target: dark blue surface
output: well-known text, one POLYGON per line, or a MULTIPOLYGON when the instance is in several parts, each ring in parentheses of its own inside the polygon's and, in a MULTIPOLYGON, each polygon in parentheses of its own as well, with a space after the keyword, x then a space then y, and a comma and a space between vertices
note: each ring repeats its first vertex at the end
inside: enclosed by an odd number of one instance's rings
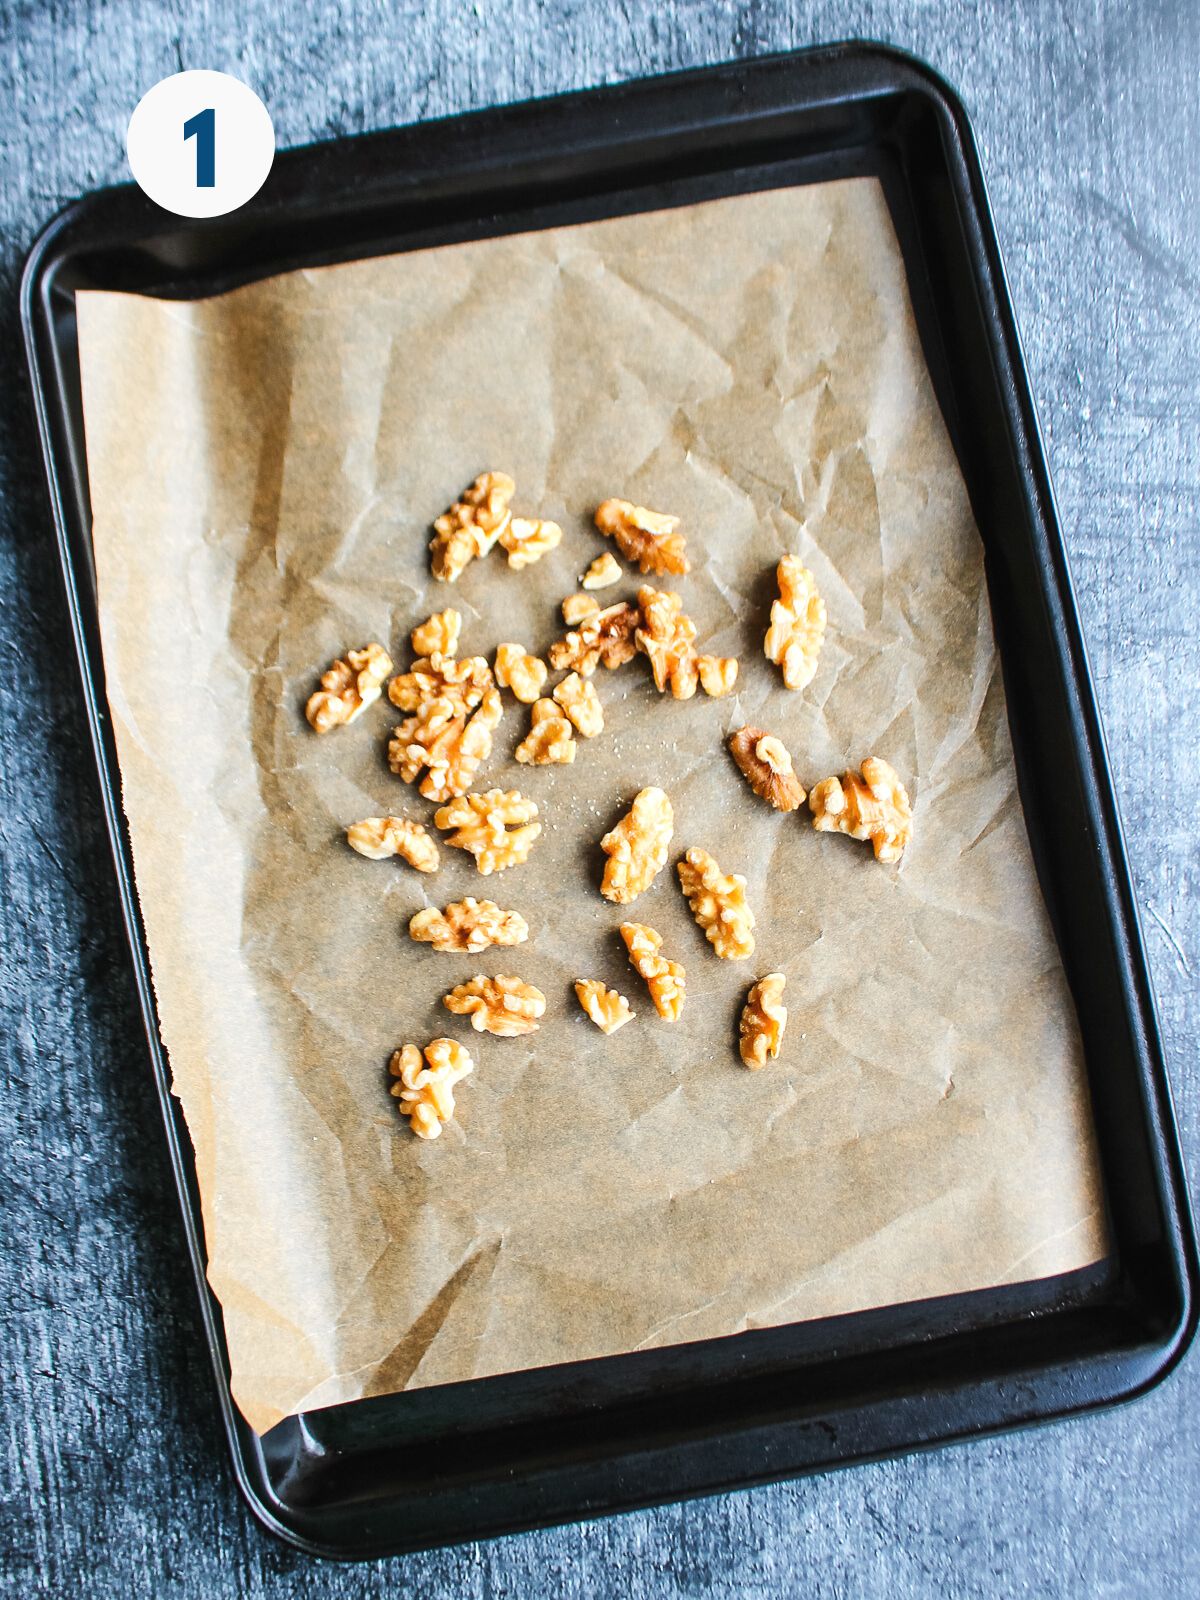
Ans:
POLYGON ((1197 1167, 1197 835, 1200 757, 1200 22, 1193 4, 875 4, 810 6, 563 3, 296 6, 286 19, 261 0, 197 0, 192 4, 0 5, 0 297, 5 359, 0 397, 0 996, 6 1089, 0 1107, 4 1207, 0 1259, 5 1438, 0 1583, 12 1595, 361 1596, 408 1590, 425 1595, 1192 1595, 1200 1590, 1200 1547, 1192 1518, 1200 1467, 1197 1355, 1159 1392, 1119 1413, 793 1485, 363 1568, 316 1566, 260 1533, 238 1501, 224 1457, 110 879, 17 347, 16 285, 21 257, 44 220, 77 192, 126 177, 122 141, 131 107, 153 81, 181 67, 221 67, 249 80, 271 108, 281 146, 573 87, 855 34, 886 39, 924 55, 960 89, 975 122, 1055 477, 1140 897, 1186 1149, 1197 1167))

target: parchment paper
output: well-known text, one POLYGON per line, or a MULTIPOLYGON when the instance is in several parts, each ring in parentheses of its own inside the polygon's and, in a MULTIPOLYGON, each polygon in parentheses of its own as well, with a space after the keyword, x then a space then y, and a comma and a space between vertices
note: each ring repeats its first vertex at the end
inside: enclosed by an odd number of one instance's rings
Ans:
POLYGON ((293 274, 192 305, 95 292, 79 295, 79 327, 107 682, 165 1043, 196 1151, 212 1285, 224 1309, 237 1403, 259 1431, 291 1412, 385 1392, 660 1345, 1061 1272, 1098 1260, 1106 1248, 1077 1025, 1030 861, 975 527, 916 339, 899 250, 876 183, 861 179, 293 274), (516 786, 540 802, 546 829, 527 865, 483 880, 466 854, 446 849, 436 877, 354 856, 341 837, 347 823, 389 810, 428 820, 433 808, 387 772, 383 747, 397 716, 384 701, 351 727, 318 739, 301 713, 318 674, 343 649, 379 639, 404 664, 410 626, 451 602, 464 612, 463 654, 515 640, 542 651, 562 630, 556 607, 603 544, 589 515, 611 493, 682 516, 695 571, 679 584, 705 649, 742 658, 737 695, 682 703, 655 695, 644 659, 596 677, 609 725, 568 767, 529 769, 509 759, 530 715, 513 701, 476 787, 516 786), (876 752, 895 764, 915 798, 915 842, 899 871, 756 801, 726 755, 725 735, 750 720, 783 737, 807 783, 876 752), (759 945, 750 963, 718 962, 690 918, 671 869, 627 912, 599 897, 600 837, 645 784, 665 786, 676 808, 675 858, 693 842, 748 879, 759 945), (451 588, 428 577, 429 523, 478 472, 495 466, 517 478, 516 511, 562 522, 560 550, 519 574, 495 551, 451 588), (444 1033, 469 1041, 478 1065, 441 1140, 417 1141, 388 1098, 387 1059, 394 1046, 444 1033), (811 565, 829 607, 829 631, 812 688, 792 695, 760 651, 778 556, 791 549, 811 565), (473 957, 436 954, 405 936, 412 912, 475 892, 524 913, 530 943, 473 957), (439 1005, 443 993, 478 970, 519 973, 549 996, 542 1031, 524 1041, 481 1037, 439 1005), (787 973, 790 1019, 781 1060, 754 1076, 737 1063, 735 1022, 749 982, 773 968, 787 973), (659 1021, 616 933, 625 915, 655 925, 689 976, 682 1022, 659 1021), (608 1039, 583 1017, 570 988, 579 975, 619 985, 638 1019, 608 1039))

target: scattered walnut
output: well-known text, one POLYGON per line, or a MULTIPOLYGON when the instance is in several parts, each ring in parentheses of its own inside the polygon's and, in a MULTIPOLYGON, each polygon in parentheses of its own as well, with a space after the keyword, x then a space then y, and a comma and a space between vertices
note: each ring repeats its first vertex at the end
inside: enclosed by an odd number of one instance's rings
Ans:
POLYGON ((595 590, 607 587, 619 581, 623 574, 623 569, 610 551, 606 551, 593 561, 580 579, 583 590, 595 590))
POLYGON ((442 1000, 446 1008, 457 1015, 470 1015, 472 1028, 501 1037, 512 1037, 525 1035, 537 1030, 546 1005, 545 996, 540 990, 517 977, 508 975, 486 976, 481 974, 451 990, 442 1000))
POLYGON ((603 731, 604 725, 603 709, 597 691, 592 683, 581 678, 577 673, 573 672, 555 687, 552 697, 563 709, 582 737, 591 738, 603 731))
POLYGON ((659 1015, 668 1020, 677 1020, 682 1011, 685 994, 685 969, 681 964, 666 959, 659 954, 663 938, 654 929, 646 925, 627 922, 619 927, 632 964, 647 984, 652 1000, 659 1015))
POLYGON ((640 612, 638 607, 627 602, 619 602, 587 617, 576 630, 567 633, 563 639, 552 644, 548 653, 551 667, 556 671, 574 669, 589 678, 601 662, 607 669, 614 669, 631 660, 637 651, 632 637, 640 624, 640 612))
POLYGON ((490 900, 479 901, 472 897, 467 898, 447 905, 444 912, 433 906, 417 912, 409 922, 409 934, 414 941, 430 943, 435 951, 476 953, 491 946, 516 946, 528 938, 528 925, 518 912, 503 909, 490 900))
POLYGON ((495 661, 495 680, 502 687, 509 688, 518 700, 525 703, 531 703, 537 700, 548 676, 548 670, 544 661, 539 657, 526 653, 522 645, 514 643, 503 643, 497 646, 495 661))
POLYGON ((488 472, 479 476, 468 490, 434 523, 435 537, 431 543, 433 575, 440 580, 454 582, 472 559, 487 554, 511 521, 510 503, 516 487, 512 478, 501 472, 488 472))
POLYGON ((786 979, 782 973, 771 973, 754 984, 749 991, 740 1020, 740 1056, 746 1067, 753 1071, 761 1070, 769 1060, 778 1056, 788 1014, 782 1000, 786 979))
POLYGON ((621 499, 608 499, 599 506, 594 517, 595 524, 601 533, 613 538, 624 557, 636 563, 644 574, 686 574, 689 569, 685 548, 685 537, 676 531, 680 518, 655 512, 621 499))
POLYGON ((410 637, 413 654, 417 657, 430 657, 436 655, 452 657, 456 654, 462 623, 461 615, 456 609, 449 608, 431 616, 423 623, 413 629, 410 637))
POLYGON ((734 760, 756 794, 780 812, 795 811, 805 800, 805 792, 794 772, 791 756, 781 741, 760 728, 745 725, 730 736, 729 745, 734 760))
POLYGON ((577 747, 573 737, 571 724, 562 714, 553 699, 538 699, 532 708, 530 732, 514 751, 516 761, 527 764, 569 764, 574 761, 577 747))
POLYGON ((306 705, 306 718, 317 733, 322 733, 352 722, 370 705, 380 698, 383 683, 393 668, 392 660, 379 644, 372 643, 362 648, 347 651, 345 657, 336 659, 320 678, 321 688, 310 696, 306 705))
POLYGON ((808 798, 816 831, 838 831, 858 840, 871 840, 877 861, 890 864, 899 860, 912 838, 912 811, 908 794, 893 768, 881 758, 871 757, 863 761, 860 776, 851 769, 840 779, 830 776, 814 786, 808 798))
POLYGON ((398 1098, 400 1114, 408 1117, 412 1131, 423 1139, 434 1139, 440 1135, 441 1125, 452 1117, 455 1107, 453 1086, 473 1071, 474 1064, 468 1051, 458 1042, 447 1038, 440 1038, 431 1042, 423 1052, 415 1045, 405 1045, 394 1053, 388 1068, 397 1080, 390 1092, 398 1098))
POLYGON ((479 656, 456 659, 452 656, 435 653, 415 660, 408 672, 396 675, 388 685, 389 700, 401 710, 414 712, 431 699, 445 698, 452 701, 458 714, 465 713, 479 704, 488 690, 494 687, 492 671, 485 658, 479 656))
POLYGON ((747 958, 754 950, 753 928, 755 919, 745 899, 745 878, 739 875, 724 875, 713 857, 706 851, 693 846, 677 864, 681 888, 690 905, 693 916, 720 958, 732 960, 747 958))
POLYGON ((576 980, 575 991, 581 1006, 588 1016, 606 1035, 614 1032, 634 1017, 625 998, 615 990, 610 990, 599 980, 576 980))
POLYGON ((358 853, 374 861, 399 856, 419 872, 428 873, 436 871, 439 865, 439 854, 436 842, 420 823, 393 816, 367 818, 347 828, 347 843, 358 853))
POLYGON ((564 622, 568 627, 573 627, 587 617, 596 615, 601 609, 598 601, 590 594, 578 593, 567 597, 562 602, 561 609, 564 622))
POLYGON ((769 627, 764 640, 764 652, 768 659, 781 666, 785 685, 791 690, 800 690, 807 686, 815 675, 818 656, 826 626, 826 607, 816 588, 812 573, 793 555, 782 557, 777 569, 780 598, 772 604, 769 627))
POLYGON ((605 866, 601 891, 608 900, 621 904, 630 902, 647 889, 665 862, 673 831, 673 811, 669 798, 662 789, 649 786, 636 795, 630 810, 601 841, 601 847, 609 858, 605 866))
POLYGON ((479 873, 487 875, 524 862, 541 831, 536 803, 525 799, 516 791, 493 790, 458 797, 435 812, 434 823, 441 830, 455 830, 446 841, 448 845, 467 850, 474 856, 479 873))
POLYGON ((731 692, 737 680, 739 665, 737 658, 722 658, 700 654, 697 658, 697 664, 701 686, 705 694, 711 697, 721 697, 731 692))
POLYGON ((557 547, 562 537, 562 528, 556 522, 513 517, 506 528, 499 534, 499 543, 508 553, 508 565, 517 571, 536 562, 545 554, 557 547))
POLYGON ((413 782, 424 767, 428 769, 419 786, 422 796, 435 801, 466 793, 481 762, 490 754, 493 733, 504 713, 499 691, 490 688, 477 710, 468 719, 449 698, 441 697, 424 702, 416 714, 405 721, 394 732, 388 747, 389 767, 406 782, 413 782))
POLYGON ((638 599, 643 621, 636 633, 637 647, 649 658, 656 687, 661 694, 669 687, 676 698, 687 699, 694 695, 698 682, 698 670, 693 643, 696 631, 694 623, 683 612, 680 595, 643 586, 639 591, 638 599))

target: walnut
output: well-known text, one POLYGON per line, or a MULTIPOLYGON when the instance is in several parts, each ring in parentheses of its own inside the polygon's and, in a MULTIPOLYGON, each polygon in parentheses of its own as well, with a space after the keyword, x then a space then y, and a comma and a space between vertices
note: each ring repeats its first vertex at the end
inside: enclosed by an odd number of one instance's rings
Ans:
POLYGON ((626 559, 637 564, 643 574, 686 574, 689 569, 685 548, 685 537, 676 531, 680 518, 655 512, 621 499, 607 499, 597 509, 593 520, 600 532, 613 539, 626 559))
POLYGON ((410 637, 413 654, 417 657, 430 657, 436 655, 452 657, 456 654, 462 623, 461 615, 456 609, 449 608, 431 616, 423 623, 413 629, 410 637))
POLYGON ((510 503, 515 490, 514 480, 502 472, 488 472, 479 476, 468 490, 434 523, 435 537, 431 543, 433 575, 439 580, 455 582, 472 559, 487 554, 511 521, 510 503))
POLYGON ((806 800, 805 792, 794 772, 791 756, 782 742, 759 727, 743 726, 729 737, 729 746, 734 760, 755 793, 780 812, 795 811, 806 800))
POLYGON ((791 690, 800 690, 807 686, 815 675, 818 656, 826 626, 826 607, 816 588, 812 573, 793 555, 782 557, 777 569, 780 598, 772 604, 769 627, 764 640, 764 652, 768 659, 781 666, 785 685, 791 690))
POLYGON ((881 758, 871 757, 862 762, 861 776, 850 769, 841 780, 830 776, 814 786, 808 798, 816 831, 839 831, 853 838, 872 842, 876 859, 884 864, 899 861, 912 838, 912 810, 907 792, 893 768, 881 758))
POLYGON ((567 597, 562 601, 561 610, 564 622, 569 627, 573 627, 587 617, 597 614, 601 608, 599 602, 590 594, 578 593, 567 597))
POLYGON ((465 713, 479 704, 488 690, 494 687, 492 671, 485 658, 479 656, 456 659, 452 656, 435 653, 430 656, 416 659, 409 670, 393 678, 388 686, 388 699, 401 710, 414 712, 431 699, 445 698, 452 701, 458 714, 465 713))
POLYGON ((420 823, 393 816, 367 818, 347 828, 347 843, 358 853, 369 859, 378 860, 399 856, 418 871, 428 873, 436 871, 439 865, 439 854, 436 842, 420 823))
POLYGON ((500 686, 509 688, 518 700, 525 703, 531 703, 537 700, 546 681, 548 670, 544 661, 539 657, 526 653, 522 645, 512 643, 503 643, 497 646, 495 661, 495 679, 500 686))
POLYGON ((721 697, 731 692, 737 680, 739 665, 737 658, 722 658, 706 655, 699 655, 696 660, 701 686, 705 694, 711 697, 721 697))
POLYGON ((470 1015, 472 1028, 501 1037, 525 1036, 537 1030, 546 1005, 545 996, 540 990, 515 976, 499 975, 492 977, 481 974, 451 990, 442 1000, 446 1008, 457 1015, 470 1015))
POLYGON ((431 1042, 422 1053, 417 1046, 409 1044, 398 1049, 390 1059, 389 1070, 398 1080, 391 1088, 391 1093, 398 1098, 400 1114, 408 1117, 412 1131, 423 1139, 434 1139, 440 1135, 441 1125, 452 1117, 455 1107, 453 1086, 473 1071, 474 1064, 468 1051, 455 1040, 440 1038, 431 1042))
POLYGON ((508 565, 517 571, 536 562, 545 554, 557 547, 562 537, 562 528, 556 522, 513 517, 506 528, 499 534, 499 542, 508 554, 508 565))
POLYGON ((528 938, 528 925, 519 913, 503 909, 490 900, 479 901, 472 897, 447 905, 444 912, 433 906, 417 912, 409 922, 409 934, 413 941, 430 943, 435 951, 476 953, 491 946, 516 946, 528 938))
POLYGON ((778 1056, 788 1014, 782 1000, 786 979, 782 973, 770 973, 751 986, 740 1020, 740 1056, 746 1067, 753 1071, 761 1070, 769 1060, 778 1056))
POLYGON ((713 857, 706 851, 693 846, 676 865, 682 890, 689 903, 694 918, 720 957, 729 960, 746 959, 754 950, 752 930, 755 919, 745 899, 745 878, 739 875, 724 875, 713 857))
POLYGON ((553 689, 553 698, 562 708, 579 733, 586 738, 594 737, 604 730, 603 709, 597 692, 593 684, 573 672, 553 689))
POLYGON ((633 636, 640 623, 640 609, 628 602, 619 602, 587 617, 578 627, 550 646, 548 654, 552 670, 578 670, 584 677, 591 677, 599 663, 612 670, 633 659, 636 652, 633 636))
POLYGON ((493 732, 503 717, 503 708, 499 692, 493 688, 486 693, 481 704, 468 719, 449 698, 441 697, 424 702, 416 713, 395 730, 387 748, 390 769, 407 782, 413 782, 424 767, 428 769, 419 786, 420 793, 430 800, 440 801, 466 792, 481 762, 491 753, 493 732))
POLYGON ((370 705, 380 698, 383 683, 393 668, 391 658, 379 644, 372 643, 362 648, 347 651, 345 657, 336 659, 320 678, 321 688, 310 696, 306 705, 306 718, 317 733, 322 733, 352 722, 370 705))
POLYGON ((676 1021, 681 1014, 685 993, 685 969, 681 964, 666 959, 659 954, 663 939, 652 927, 626 921, 619 928, 632 964, 646 983, 658 1014, 667 1020, 676 1021))
POLYGON ((455 830, 446 841, 448 845, 467 850, 474 856, 479 873, 487 875, 524 862, 541 831, 536 802, 525 799, 516 791, 494 789, 483 793, 469 794, 456 798, 435 813, 434 824, 443 831, 455 830))
POLYGON ((607 587, 619 581, 623 574, 623 569, 610 551, 605 551, 592 562, 580 579, 583 590, 595 590, 607 587))
POLYGON ((581 980, 575 982, 575 991, 581 1006, 588 1016, 606 1035, 614 1032, 634 1017, 625 998, 616 991, 607 989, 605 985, 597 980, 581 980))
POLYGON ((629 811, 601 841, 601 847, 608 856, 600 892, 610 901, 621 904, 628 903, 647 889, 665 862, 673 831, 673 811, 669 798, 661 788, 648 787, 637 794, 629 811))
POLYGON ((730 692, 736 680, 739 665, 736 659, 697 655, 694 648, 695 624, 683 611, 679 594, 644 586, 639 590, 638 604, 642 620, 636 632, 637 647, 649 658, 656 688, 662 693, 669 687, 675 698, 690 699, 700 683, 707 694, 718 696, 730 692))
POLYGON ((552 699, 538 699, 532 708, 530 732, 514 751, 516 761, 527 764, 568 764, 574 761, 577 747, 573 737, 571 725, 552 699))

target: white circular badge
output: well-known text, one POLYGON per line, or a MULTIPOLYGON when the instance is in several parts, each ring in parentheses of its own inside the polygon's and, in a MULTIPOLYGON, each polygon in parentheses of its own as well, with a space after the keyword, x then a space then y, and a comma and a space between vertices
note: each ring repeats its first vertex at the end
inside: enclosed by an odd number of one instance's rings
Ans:
POLYGON ((213 217, 229 213, 246 203, 259 189, 269 173, 275 153, 274 131, 269 113, 260 98, 246 84, 228 74, 211 70, 190 70, 162 79, 143 96, 130 119, 127 135, 128 160, 137 183, 150 198, 169 211, 189 217, 213 217))

